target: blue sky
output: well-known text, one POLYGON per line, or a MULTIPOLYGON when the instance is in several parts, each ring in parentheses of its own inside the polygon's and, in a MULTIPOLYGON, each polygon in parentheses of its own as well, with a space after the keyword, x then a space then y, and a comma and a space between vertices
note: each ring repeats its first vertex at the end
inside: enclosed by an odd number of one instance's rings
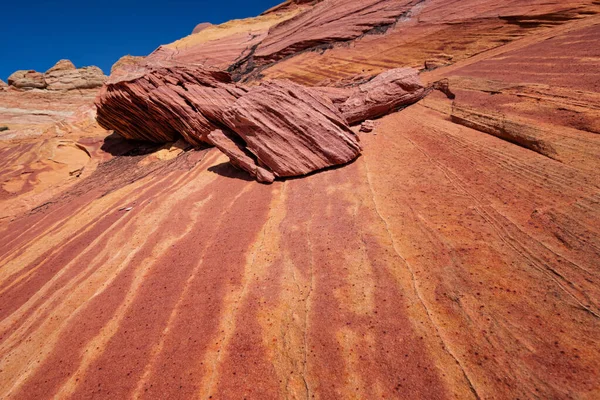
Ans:
POLYGON ((21 69, 33 69, 44 73, 60 59, 70 59, 78 67, 96 65, 108 74, 113 63, 125 54, 147 55, 161 44, 168 43, 190 34, 196 24, 203 22, 220 23, 233 19, 255 16, 284 0, 203 0, 189 1, 179 0, 159 1, 107 0, 103 1, 83 0, 44 1, 40 0, 10 0, 3 3, 0 9, 2 20, 0 24, 0 79, 5 81, 12 72, 21 69))

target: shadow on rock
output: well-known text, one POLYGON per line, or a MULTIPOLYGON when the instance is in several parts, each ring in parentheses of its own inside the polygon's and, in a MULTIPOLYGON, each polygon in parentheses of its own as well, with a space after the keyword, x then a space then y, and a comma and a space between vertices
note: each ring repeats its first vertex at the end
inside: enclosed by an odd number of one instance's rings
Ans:
MULTIPOLYGON (((254 181, 254 178, 246 172, 233 166, 230 162, 223 162, 223 163, 209 167, 208 170, 221 176, 233 179, 241 179, 247 181, 254 181)), ((278 177, 277 176, 276 181, 280 182, 297 180, 301 179, 329 171, 340 169, 346 166, 354 164, 361 156, 345 164, 333 166, 316 171, 310 173, 302 176, 278 177)))
POLYGON ((104 138, 105 139, 100 149, 114 156, 138 156, 152 153, 159 149, 163 145, 150 142, 126 139, 116 133, 113 133, 104 138))
POLYGON ((220 164, 209 167, 208 170, 214 173, 224 177, 235 179, 241 179, 247 181, 254 181, 255 179, 246 172, 236 168, 228 162, 225 162, 220 164))

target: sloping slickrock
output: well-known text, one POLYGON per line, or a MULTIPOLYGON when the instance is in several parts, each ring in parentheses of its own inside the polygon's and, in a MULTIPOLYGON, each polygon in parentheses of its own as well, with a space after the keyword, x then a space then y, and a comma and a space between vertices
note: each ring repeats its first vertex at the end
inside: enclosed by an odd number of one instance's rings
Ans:
POLYGON ((270 65, 259 73, 269 79, 289 79, 308 85, 323 85, 326 80, 336 80, 367 72, 374 75, 391 68, 405 67, 424 68, 426 61, 438 59, 444 64, 453 64, 485 51, 524 37, 538 35, 550 28, 585 19, 599 12, 600 5, 592 0, 514 0, 501 2, 490 0, 428 0, 413 7, 401 20, 382 35, 368 35, 356 38, 349 46, 342 44, 334 46, 331 50, 300 53, 270 65))
POLYGON ((148 56, 148 61, 174 61, 190 63, 201 63, 205 65, 226 69, 235 64, 245 61, 252 51, 267 35, 271 27, 296 15, 308 7, 308 5, 300 5, 296 8, 257 17, 230 21, 223 24, 206 27, 200 31, 167 45, 161 46, 154 52, 148 56))
POLYGON ((401 68, 387 71, 377 76, 367 83, 359 86, 358 90, 354 93, 343 103, 338 106, 349 124, 357 123, 370 118, 380 117, 398 109, 399 107, 408 105, 416 102, 425 96, 426 90, 420 81, 417 70, 409 68, 401 68))
POLYGON ((406 12, 413 6, 421 2, 421 0, 364 0, 344 1, 343 5, 339 0, 325 0, 303 13, 272 28, 266 39, 261 42, 254 54, 254 61, 259 65, 279 60, 287 56, 312 47, 354 39, 376 28, 384 28, 392 25, 406 12))
POLYGON ((9 86, 4 81, 0 79, 0 90, 5 88, 9 86))
POLYGON ((302 176, 314 171, 336 165, 344 164, 356 158, 360 153, 361 149, 357 139, 333 104, 317 92, 290 82, 270 82, 254 88, 235 102, 224 114, 222 123, 238 134, 245 142, 248 150, 256 156, 258 164, 266 166, 278 177, 302 176))
POLYGON ((36 88, 43 89, 47 87, 47 84, 44 78, 44 75, 40 73, 33 70, 18 70, 8 77, 8 84, 17 88, 30 89, 36 88))

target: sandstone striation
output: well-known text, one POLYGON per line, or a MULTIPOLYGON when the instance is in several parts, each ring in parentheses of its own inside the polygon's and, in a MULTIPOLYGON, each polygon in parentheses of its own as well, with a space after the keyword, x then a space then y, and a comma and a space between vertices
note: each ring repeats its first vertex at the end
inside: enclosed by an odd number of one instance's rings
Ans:
POLYGON ((344 118, 330 101, 311 89, 289 82, 271 82, 252 88, 223 113, 222 123, 235 132, 245 143, 247 149, 256 157, 258 165, 266 167, 277 177, 301 176, 327 167, 344 164, 356 158, 360 153, 361 149, 355 136, 349 129, 344 118))
POLYGON ((235 102, 245 91, 232 84, 230 75, 226 72, 193 65, 185 66, 165 62, 148 66, 140 66, 110 79, 100 92, 96 101, 98 112, 97 118, 100 125, 108 129, 114 130, 124 137, 130 139, 146 140, 158 143, 175 141, 180 135, 190 144, 199 145, 204 142, 207 135, 219 126, 215 124, 224 109, 235 102))
POLYGON ((421 2, 420 0, 359 0, 345 1, 342 7, 339 1, 325 0, 306 11, 289 20, 285 21, 270 29, 269 34, 258 46, 253 55, 254 62, 258 65, 273 62, 306 49, 354 39, 376 28, 383 30, 392 25, 406 12, 414 5, 421 2))
POLYGON ((425 96, 426 90, 420 81, 417 70, 409 68, 403 69, 395 69, 384 72, 368 82, 358 87, 355 91, 346 101, 339 105, 340 111, 342 112, 348 123, 353 124, 369 119, 383 116, 402 107, 416 102, 425 96))
MULTIPOLYGON (((122 67, 101 90, 106 121, 120 125, 131 141, 94 124, 94 89, 68 91, 0 90, 0 125, 11 129, 0 134, 0 398, 13 400, 78 398, 329 399, 600 399, 600 217, 600 4, 595 0, 428 0, 416 3, 391 26, 388 19, 355 38, 336 42, 322 24, 322 36, 333 40, 254 67, 251 56, 275 25, 320 6, 353 7, 355 0, 289 1, 261 16, 214 26, 162 47, 140 64, 122 67), (302 124, 325 128, 345 115, 339 109, 352 98, 359 98, 356 108, 370 111, 368 89, 382 72, 409 67, 417 68, 426 95, 410 107, 392 106, 395 111, 376 119, 372 133, 368 122, 350 128, 360 140, 361 156, 353 162, 296 179, 279 179, 252 151, 243 136, 268 158, 270 145, 283 148, 283 138, 302 124), (270 185, 256 184, 242 168, 261 181, 276 180, 270 185)), ((290 138, 308 141, 310 132, 303 130, 290 138)), ((300 28, 280 42, 304 35, 300 28)), ((306 165, 285 152, 295 167, 306 165)), ((317 13, 306 28, 319 26, 317 13)))
POLYGON ((136 65, 142 62, 145 58, 146 57, 140 56, 125 55, 118 60, 112 65, 110 73, 113 74, 119 70, 124 68, 127 67, 131 67, 136 65))
POLYGON ((47 86, 47 84, 42 73, 37 72, 33 70, 18 70, 8 77, 8 84, 11 86, 22 89, 45 89, 47 86))
POLYGON ((69 60, 62 60, 44 74, 45 81, 46 81, 48 90, 63 90, 86 89, 98 88, 103 85, 107 78, 100 68, 93 66, 77 69, 69 60))
POLYGON ((203 143, 213 144, 230 156, 234 164, 244 169, 261 181, 272 181, 274 177, 301 176, 320 169, 349 162, 360 154, 360 146, 339 110, 318 91, 289 82, 270 82, 257 87, 244 88, 233 83, 228 73, 203 67, 161 63, 133 69, 128 73, 110 80, 100 93, 96 102, 98 109, 97 120, 102 127, 114 130, 125 138, 146 140, 162 143, 176 140, 181 135, 189 143, 196 145, 203 143), (238 149, 255 160, 251 167, 247 159, 236 159, 238 149), (221 127, 229 128, 228 134, 216 133, 209 139, 208 134, 221 127), (235 143, 225 144, 229 140, 235 143))
POLYGON ((98 88, 103 85, 107 78, 103 73, 101 69, 95 66, 85 67, 77 69, 70 60, 61 60, 44 74, 31 70, 17 71, 10 76, 8 80, 8 84, 14 87, 22 89, 44 89, 56 91, 61 90, 88 89, 98 88))

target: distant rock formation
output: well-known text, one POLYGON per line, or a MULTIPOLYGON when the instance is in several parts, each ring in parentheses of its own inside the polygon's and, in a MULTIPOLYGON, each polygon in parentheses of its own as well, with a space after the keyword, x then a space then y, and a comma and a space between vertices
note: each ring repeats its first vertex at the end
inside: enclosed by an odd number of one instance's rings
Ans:
POLYGON ((193 29, 192 34, 194 34, 198 33, 207 28, 212 26, 214 25, 208 22, 204 22, 199 24, 193 29))
POLYGON ((143 61, 146 58, 143 56, 139 56, 125 55, 115 62, 112 66, 110 71, 111 75, 116 71, 126 66, 132 66, 137 64, 143 61))
POLYGON ((10 76, 7 83, 15 88, 26 89, 69 90, 80 89, 89 89, 101 87, 107 79, 101 69, 95 66, 85 67, 77 69, 70 60, 61 60, 43 74, 33 70, 23 70, 17 71, 10 76))
POLYGON ((62 59, 57 62, 54 66, 47 70, 45 74, 49 74, 58 71, 64 71, 75 70, 76 68, 74 64, 69 60, 65 59, 62 59))
POLYGON ((47 86, 47 84, 42 73, 37 72, 33 70, 18 70, 9 76, 8 81, 9 85, 17 88, 26 89, 45 89, 47 86))
POLYGON ((98 123, 103 127, 115 131, 126 138, 145 140, 160 143, 175 141, 181 136, 192 145, 207 143, 217 147, 230 158, 232 164, 245 170, 261 182, 271 182, 277 177, 301 176, 325 168, 346 163, 356 158, 362 152, 357 138, 347 125, 380 116, 421 99, 428 92, 421 84, 416 70, 404 68, 389 71, 358 87, 342 88, 311 88, 287 81, 264 82, 260 86, 246 87, 234 83, 229 73, 197 65, 184 65, 164 61, 125 68, 117 75, 111 77, 96 99, 98 123))

